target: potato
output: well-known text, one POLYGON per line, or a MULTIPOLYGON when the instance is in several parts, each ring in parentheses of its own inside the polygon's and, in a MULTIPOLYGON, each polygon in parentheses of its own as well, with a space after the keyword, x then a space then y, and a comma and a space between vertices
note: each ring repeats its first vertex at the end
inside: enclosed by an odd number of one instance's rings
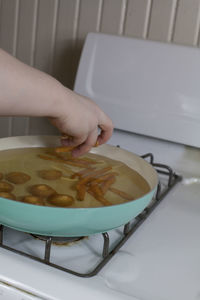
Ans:
POLYGON ((51 196, 47 199, 47 203, 48 202, 52 205, 60 207, 67 207, 71 205, 74 201, 74 198, 72 196, 64 194, 56 194, 51 196))
POLYGON ((12 172, 6 175, 6 179, 10 182, 16 184, 23 184, 30 180, 32 178, 29 175, 22 172, 12 172))
POLYGON ((16 198, 14 194, 7 192, 0 192, 0 197, 13 200, 16 200, 16 198))
POLYGON ((25 196, 24 196, 22 200, 22 202, 28 203, 31 204, 40 205, 44 205, 44 202, 43 201, 40 197, 29 195, 25 196))
POLYGON ((0 181, 0 192, 9 192, 13 190, 14 188, 12 185, 4 181, 0 181))
POLYGON ((45 184, 37 184, 39 185, 35 185, 31 186, 29 190, 32 195, 42 197, 48 197, 56 193, 56 191, 49 186, 45 184))
POLYGON ((51 169, 49 170, 41 170, 38 172, 40 177, 47 180, 54 180, 58 179, 62 176, 62 172, 58 170, 55 170, 51 169))

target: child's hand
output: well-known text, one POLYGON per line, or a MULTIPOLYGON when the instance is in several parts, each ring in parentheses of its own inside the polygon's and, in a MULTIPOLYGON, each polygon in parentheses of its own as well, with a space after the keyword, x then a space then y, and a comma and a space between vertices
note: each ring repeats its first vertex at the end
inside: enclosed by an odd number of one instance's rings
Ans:
POLYGON ((108 117, 94 102, 84 97, 70 91, 66 88, 66 97, 68 98, 67 102, 63 97, 63 102, 60 106, 60 112, 57 107, 57 117, 51 119, 51 122, 64 134, 70 137, 69 139, 62 139, 63 145, 68 146, 77 146, 72 153, 74 156, 78 156, 87 152, 98 142, 98 146, 104 143, 111 137, 113 129, 112 121, 108 117), (98 129, 102 130, 99 135, 98 129))

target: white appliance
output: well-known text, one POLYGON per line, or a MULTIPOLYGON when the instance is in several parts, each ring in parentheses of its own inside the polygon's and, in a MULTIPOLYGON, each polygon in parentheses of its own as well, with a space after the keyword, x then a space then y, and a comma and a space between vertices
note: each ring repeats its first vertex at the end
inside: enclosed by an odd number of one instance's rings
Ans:
MULTIPOLYGON (((0 299, 46 299, 50 300, 81 299, 184 300, 200 300, 200 241, 199 237, 200 219, 200 152, 198 148, 200 144, 200 86, 198 82, 200 75, 200 53, 197 49, 99 34, 89 34, 83 51, 76 80, 75 91, 94 99, 113 119, 117 129, 114 133, 109 143, 120 146, 140 155, 150 152, 154 154, 155 161, 168 165, 183 176, 183 180, 174 187, 170 192, 103 269, 95 276, 91 278, 81 278, 9 251, 0 247, 0 299)), ((81 272, 88 272, 100 257, 102 246, 102 235, 95 235, 68 246, 53 246, 51 261, 65 267, 74 269, 81 272)), ((44 241, 33 239, 30 235, 5 228, 4 235, 5 244, 32 255, 36 255, 41 258, 44 252, 44 241)), ((109 233, 112 242, 122 234, 122 227, 109 233)))

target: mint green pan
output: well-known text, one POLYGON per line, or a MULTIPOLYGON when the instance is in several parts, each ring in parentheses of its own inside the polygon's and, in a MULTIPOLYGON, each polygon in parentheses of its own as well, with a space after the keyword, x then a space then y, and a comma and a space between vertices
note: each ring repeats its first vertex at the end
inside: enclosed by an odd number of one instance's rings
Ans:
MULTIPOLYGON (((156 172, 151 165, 136 155, 125 150, 109 145, 104 145, 94 149, 90 152, 106 156, 116 160, 120 160, 135 170, 146 179, 151 188, 150 192, 139 199, 122 204, 105 207, 91 208, 68 208, 46 207, 23 203, 3 198, 0 197, 0 224, 22 231, 41 235, 56 236, 66 236, 70 237, 81 236, 85 236, 97 233, 105 232, 125 224, 138 215, 150 202, 156 190, 158 180, 156 172)), ((50 147, 59 145, 59 137, 51 136, 23 136, 21 137, 12 137, 0 139, 0 150, 30 147, 50 147)))

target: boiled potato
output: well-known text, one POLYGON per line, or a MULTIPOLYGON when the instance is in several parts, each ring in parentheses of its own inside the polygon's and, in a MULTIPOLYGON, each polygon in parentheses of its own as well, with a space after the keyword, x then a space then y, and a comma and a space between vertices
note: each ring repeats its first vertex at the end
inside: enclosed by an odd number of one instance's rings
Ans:
POLYGON ((30 180, 31 178, 28 174, 21 172, 12 172, 6 175, 6 179, 10 182, 16 184, 23 184, 30 180))
POLYGON ((9 192, 13 190, 14 188, 12 185, 4 181, 1 181, 0 184, 0 192, 9 192))
POLYGON ((16 198, 14 194, 7 192, 0 192, 0 197, 13 200, 16 200, 16 198))
POLYGON ((56 194, 51 196, 47 199, 47 203, 48 202, 52 205, 60 207, 67 207, 71 205, 74 201, 74 198, 72 196, 65 194, 56 194))
POLYGON ((48 197, 56 193, 56 191, 49 186, 45 184, 37 184, 39 185, 34 185, 31 187, 30 188, 30 193, 35 196, 44 197, 48 197))
POLYGON ((43 201, 40 197, 29 195, 25 196, 24 196, 22 200, 22 202, 28 203, 31 204, 40 205, 44 205, 44 202, 43 201))
POLYGON ((40 177, 47 180, 54 180, 58 179, 62 176, 62 172, 58 170, 55 170, 51 169, 49 170, 41 170, 38 172, 40 177))

